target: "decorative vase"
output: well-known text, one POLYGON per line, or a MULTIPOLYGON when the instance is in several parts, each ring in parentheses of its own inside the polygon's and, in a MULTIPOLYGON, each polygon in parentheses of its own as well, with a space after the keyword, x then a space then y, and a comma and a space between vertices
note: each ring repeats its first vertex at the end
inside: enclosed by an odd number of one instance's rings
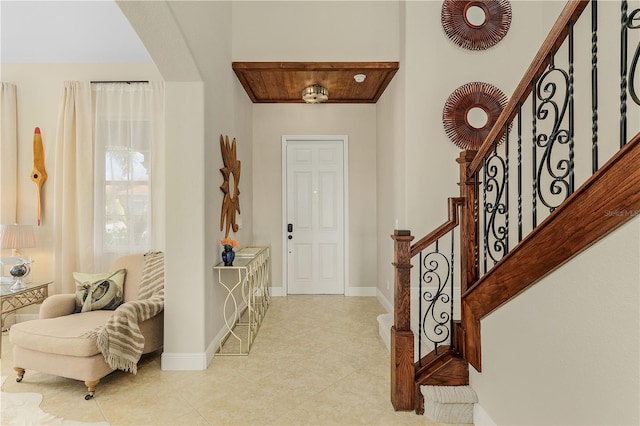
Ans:
POLYGON ((229 245, 224 245, 224 249, 221 256, 224 263, 224 266, 233 266, 233 261, 235 257, 235 253, 233 250, 233 246, 229 245))

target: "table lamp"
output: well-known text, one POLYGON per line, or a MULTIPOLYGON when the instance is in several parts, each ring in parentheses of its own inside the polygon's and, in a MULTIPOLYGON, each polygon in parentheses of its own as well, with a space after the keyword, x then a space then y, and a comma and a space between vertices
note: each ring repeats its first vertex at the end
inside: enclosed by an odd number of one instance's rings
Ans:
POLYGON ((33 226, 29 225, 1 225, 0 230, 0 247, 3 249, 12 249, 12 257, 21 258, 22 262, 15 265, 11 268, 10 273, 14 278, 15 282, 10 290, 15 291, 26 288, 23 280, 30 272, 29 262, 23 258, 19 249, 35 247, 35 236, 33 226))

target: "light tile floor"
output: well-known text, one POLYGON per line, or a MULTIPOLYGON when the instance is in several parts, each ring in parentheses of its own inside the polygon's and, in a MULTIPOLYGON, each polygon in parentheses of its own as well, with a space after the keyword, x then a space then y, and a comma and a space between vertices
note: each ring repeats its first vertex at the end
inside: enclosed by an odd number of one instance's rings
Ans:
POLYGON ((114 425, 433 425, 427 419, 412 412, 394 412, 389 397, 389 354, 379 335, 376 317, 384 311, 375 297, 314 296, 274 297, 249 356, 216 356, 205 371, 161 371, 159 354, 142 358, 137 375, 117 371, 102 379, 92 400, 84 401, 85 388, 82 382, 28 370, 22 383, 15 383, 10 345, 5 331, 2 349, 2 375, 9 376, 1 390, 8 392, 38 392, 44 396, 41 408, 47 413, 70 420, 90 422, 106 421, 114 425))

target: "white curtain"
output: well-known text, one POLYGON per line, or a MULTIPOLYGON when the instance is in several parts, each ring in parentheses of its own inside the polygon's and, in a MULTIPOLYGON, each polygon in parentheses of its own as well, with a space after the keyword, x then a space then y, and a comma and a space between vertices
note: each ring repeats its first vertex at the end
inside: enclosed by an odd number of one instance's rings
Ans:
POLYGON ((72 273, 76 271, 91 272, 94 266, 93 245, 93 218, 94 214, 93 191, 93 154, 91 87, 89 82, 75 82, 65 82, 59 113, 55 151, 54 200, 54 217, 55 249, 54 274, 56 293, 74 293, 75 289, 72 273))
POLYGON ((72 272, 106 272, 115 258, 125 254, 164 249, 164 204, 161 185, 152 184, 162 175, 156 171, 164 167, 164 88, 162 82, 142 83, 112 83, 66 82, 59 114, 56 144, 54 200, 55 240, 55 283, 57 292, 75 292, 72 272))
POLYGON ((163 112, 164 90, 161 82, 144 83, 100 83, 92 85, 94 112, 95 167, 94 173, 95 181, 94 205, 96 210, 94 225, 94 252, 96 269, 106 270, 116 258, 125 254, 144 252, 152 248, 159 249, 159 226, 153 226, 153 211, 162 209, 156 208, 155 185, 158 158, 156 151, 162 152, 163 128, 163 112))
POLYGON ((0 192, 0 223, 5 224, 12 224, 17 223, 17 169, 18 165, 17 134, 17 89, 15 85, 10 83, 0 82, 0 192))

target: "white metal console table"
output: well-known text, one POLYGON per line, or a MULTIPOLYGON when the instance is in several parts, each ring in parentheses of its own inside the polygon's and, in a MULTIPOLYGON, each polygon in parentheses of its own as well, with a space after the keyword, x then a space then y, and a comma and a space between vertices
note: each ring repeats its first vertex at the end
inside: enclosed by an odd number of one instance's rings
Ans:
POLYGON ((270 252, 268 247, 251 247, 238 250, 232 266, 225 266, 221 263, 213 267, 214 273, 217 272, 218 282, 227 292, 223 307, 223 314, 227 331, 221 341, 216 355, 248 355, 270 302, 269 286, 270 282, 270 252))

